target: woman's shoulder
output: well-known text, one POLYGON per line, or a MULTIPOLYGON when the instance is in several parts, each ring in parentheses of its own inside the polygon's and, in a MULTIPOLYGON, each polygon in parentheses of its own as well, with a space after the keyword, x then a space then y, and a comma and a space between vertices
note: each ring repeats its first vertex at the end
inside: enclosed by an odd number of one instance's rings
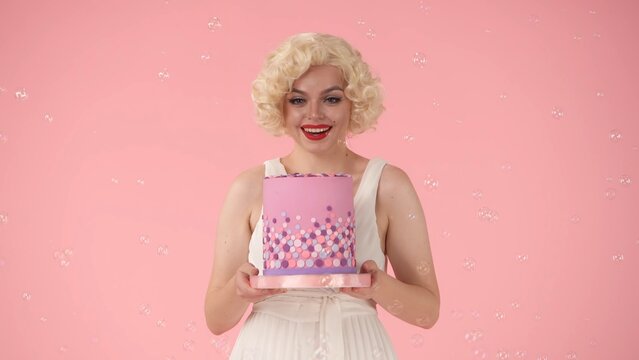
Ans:
POLYGON ((392 196, 393 193, 399 190, 407 188, 412 188, 412 183, 409 176, 404 170, 397 166, 386 162, 380 177, 379 186, 379 191, 380 195, 385 195, 392 196))
POLYGON ((248 199, 261 194, 262 184, 265 171, 265 164, 260 164, 244 170, 237 175, 232 182, 230 192, 241 198, 248 199))

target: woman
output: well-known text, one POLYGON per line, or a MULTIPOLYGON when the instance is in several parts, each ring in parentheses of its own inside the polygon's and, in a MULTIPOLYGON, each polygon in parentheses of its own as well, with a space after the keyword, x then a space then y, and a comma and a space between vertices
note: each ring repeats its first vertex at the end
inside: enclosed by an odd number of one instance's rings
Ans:
POLYGON ((234 327, 241 319, 250 303, 254 306, 239 335, 231 355, 231 359, 300 359, 319 358, 342 359, 392 359, 396 356, 389 338, 377 316, 376 303, 402 320, 423 328, 431 328, 438 319, 440 300, 424 215, 417 195, 406 173, 378 158, 368 159, 348 149, 346 137, 373 127, 383 108, 378 80, 372 77, 360 54, 341 38, 325 34, 305 33, 290 37, 268 57, 260 74, 253 84, 253 95, 259 124, 273 135, 287 134, 295 143, 289 155, 270 160, 239 175, 232 184, 219 216, 214 264, 205 302, 207 325, 214 334, 221 334, 234 327), (259 274, 262 267, 262 183, 264 176, 282 175, 288 173, 350 173, 354 183, 358 271, 371 274, 371 286, 366 288, 263 290, 250 287, 249 276, 259 274), (396 277, 386 274, 387 258, 391 263, 396 277))

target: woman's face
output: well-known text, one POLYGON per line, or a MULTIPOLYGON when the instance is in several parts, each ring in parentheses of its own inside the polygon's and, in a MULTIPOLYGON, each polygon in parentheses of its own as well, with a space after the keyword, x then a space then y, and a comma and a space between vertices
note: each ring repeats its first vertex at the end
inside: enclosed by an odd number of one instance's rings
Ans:
POLYGON ((338 67, 327 65, 310 66, 308 71, 293 82, 292 90, 285 95, 283 109, 285 125, 285 132, 295 141, 297 145, 310 152, 317 153, 330 152, 339 146, 343 146, 349 125, 351 110, 351 101, 345 97, 344 91, 346 84, 338 67))

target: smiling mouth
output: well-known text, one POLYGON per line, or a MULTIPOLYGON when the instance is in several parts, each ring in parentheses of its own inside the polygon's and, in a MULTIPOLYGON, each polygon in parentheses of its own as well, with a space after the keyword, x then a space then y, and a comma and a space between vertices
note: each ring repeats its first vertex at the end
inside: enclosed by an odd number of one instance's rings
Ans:
POLYGON ((326 137, 329 132, 332 128, 332 126, 324 125, 303 125, 301 128, 304 134, 308 139, 313 140, 320 140, 326 137))

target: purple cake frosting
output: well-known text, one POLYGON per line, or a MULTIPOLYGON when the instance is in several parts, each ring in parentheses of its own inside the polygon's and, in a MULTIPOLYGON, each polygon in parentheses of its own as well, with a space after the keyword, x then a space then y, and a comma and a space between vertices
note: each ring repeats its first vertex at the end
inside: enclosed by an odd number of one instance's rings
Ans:
POLYGON ((284 176, 273 176, 264 178, 263 213, 262 217, 263 227, 263 247, 264 275, 336 274, 356 273, 355 242, 355 221, 353 201, 353 188, 352 177, 347 174, 291 174, 284 176))

